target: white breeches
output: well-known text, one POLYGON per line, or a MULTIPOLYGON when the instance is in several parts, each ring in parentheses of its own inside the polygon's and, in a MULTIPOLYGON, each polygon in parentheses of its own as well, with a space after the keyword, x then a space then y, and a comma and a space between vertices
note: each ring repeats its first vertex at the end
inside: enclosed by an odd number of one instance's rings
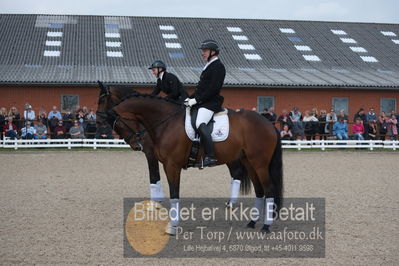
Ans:
POLYGON ((196 124, 197 130, 202 123, 203 123, 207 124, 211 119, 214 113, 214 112, 208 109, 202 107, 200 108, 199 108, 197 117, 196 122, 196 124))

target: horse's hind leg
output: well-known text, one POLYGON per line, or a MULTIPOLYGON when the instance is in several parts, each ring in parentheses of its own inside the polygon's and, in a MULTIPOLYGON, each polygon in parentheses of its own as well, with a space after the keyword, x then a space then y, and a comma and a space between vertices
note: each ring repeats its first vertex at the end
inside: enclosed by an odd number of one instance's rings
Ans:
POLYGON ((226 207, 234 208, 233 207, 233 206, 237 201, 239 194, 240 187, 242 178, 244 173, 243 172, 241 163, 237 160, 227 164, 232 180, 231 179, 230 196, 230 200, 226 203, 226 207))
POLYGON ((255 192, 256 197, 255 201, 254 206, 258 211, 258 215, 256 216, 253 215, 251 220, 247 225, 248 228, 255 228, 256 223, 259 219, 264 207, 264 192, 262 184, 259 181, 259 179, 256 172, 252 166, 246 158, 241 160, 243 161, 242 162, 245 166, 248 172, 248 174, 253 184, 255 192))

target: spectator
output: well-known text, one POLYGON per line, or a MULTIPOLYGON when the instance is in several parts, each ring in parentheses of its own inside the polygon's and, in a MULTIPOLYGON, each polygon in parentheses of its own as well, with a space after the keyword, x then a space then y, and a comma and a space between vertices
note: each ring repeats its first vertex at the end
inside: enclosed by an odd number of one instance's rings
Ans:
POLYGON ((376 140, 377 138, 377 129, 376 122, 372 121, 370 121, 368 126, 368 139, 372 140, 376 140))
POLYGON ((339 140, 347 140, 348 138, 348 128, 347 124, 342 117, 340 120, 336 122, 335 123, 333 126, 333 135, 339 140))
POLYGON ((387 122, 388 122, 387 135, 391 137, 389 138, 392 140, 397 140, 398 131, 397 126, 397 120, 395 115, 391 115, 387 122))
POLYGON ((320 110, 320 115, 318 119, 319 121, 319 131, 318 131, 320 135, 320 139, 327 139, 327 135, 326 128, 327 127, 326 120, 326 110, 320 110))
POLYGON ((76 121, 77 119, 79 123, 84 129, 86 124, 85 118, 86 120, 86 117, 83 111, 84 110, 79 110, 78 114, 76 116, 76 121))
POLYGON ((1 107, 0 110, 0 138, 2 138, 3 134, 3 127, 6 123, 7 116, 7 112, 5 107, 1 107))
POLYGON ((319 113, 317 108, 315 107, 313 108, 312 108, 311 112, 315 118, 316 116, 317 120, 319 117, 319 113))
POLYGON ((83 139, 85 137, 83 127, 80 125, 78 120, 74 120, 73 126, 70 129, 69 133, 72 139, 83 139))
POLYGON ((356 122, 356 119, 359 118, 360 118, 363 124, 364 124, 365 121, 366 123, 366 115, 363 108, 360 108, 358 112, 354 115, 354 120, 352 121, 356 122))
POLYGON ((90 111, 86 116, 86 126, 85 130, 87 138, 91 139, 95 137, 96 129, 97 131, 96 124, 96 115, 93 109, 90 109, 90 111))
POLYGON ((35 127, 35 134, 34 138, 37 139, 47 139, 47 129, 46 125, 44 125, 42 120, 39 120, 37 125, 35 127))
POLYGON ((380 140, 385 140, 387 134, 388 126, 388 120, 389 118, 387 117, 385 112, 381 112, 381 114, 378 119, 378 123, 380 138, 380 140))
POLYGON ((17 137, 17 127, 13 122, 13 118, 9 116, 7 119, 7 122, 3 127, 4 136, 7 137, 8 137, 13 140, 17 137))
MULTIPOLYGON (((55 127, 57 127, 59 119, 55 116, 51 116, 51 117, 52 118, 48 117, 48 126, 51 134, 54 135, 55 129, 55 127)), ((44 125, 44 120, 43 123, 44 125)))
POLYGON ((275 123, 277 118, 276 114, 274 112, 274 107, 270 107, 269 109, 266 108, 263 110, 267 112, 263 114, 262 115, 266 118, 270 121, 270 122, 275 123))
POLYGON ((302 141, 304 138, 304 131, 302 121, 302 115, 298 107, 294 107, 292 111, 290 113, 290 119, 292 123, 292 130, 295 138, 300 135, 302 141))
POLYGON ((89 112, 88 109, 86 106, 83 106, 82 109, 82 111, 85 117, 89 112))
POLYGON ((112 139, 114 138, 112 134, 112 130, 109 124, 103 124, 97 129, 95 137, 97 139, 112 139))
POLYGON ((61 113, 57 110, 57 106, 53 106, 52 109, 53 110, 49 112, 48 117, 49 120, 53 118, 54 117, 56 117, 58 122, 58 120, 62 120, 62 118, 61 113))
POLYGON ((54 131, 52 137, 56 139, 64 139, 66 136, 66 130, 63 124, 63 122, 64 121, 60 120, 57 125, 54 129, 54 131))
POLYGON ((25 107, 24 116, 25 121, 30 121, 32 124, 35 119, 36 118, 34 110, 33 110, 31 105, 27 103, 24 107, 25 107))
POLYGON ((43 109, 42 108, 39 112, 39 114, 37 118, 37 121, 42 120, 44 125, 47 125, 48 124, 48 120, 46 111, 43 109))
POLYGON ((282 127, 286 124, 290 127, 288 128, 292 128, 292 123, 288 113, 287 110, 283 109, 281 114, 278 118, 277 120, 280 124, 280 128, 284 128, 282 127))
POLYGON ((344 118, 345 122, 348 122, 348 117, 345 113, 345 110, 343 109, 341 109, 338 116, 337 115, 337 120, 341 119, 339 118, 344 118))
POLYGON ((27 121, 25 127, 21 129, 21 138, 24 139, 33 139, 35 134, 35 130, 34 127, 31 126, 31 122, 29 121, 27 121))
POLYGON ((21 127, 21 122, 20 124, 21 120, 20 114, 17 109, 17 108, 13 106, 13 107, 10 108, 8 115, 8 117, 11 117, 12 118, 14 123, 17 127, 17 129, 20 129, 21 127))
POLYGON ((284 124, 283 127, 283 131, 282 129, 280 133, 281 139, 282 140, 294 140, 293 134, 292 133, 287 124, 284 124))
POLYGON ((72 113, 71 113, 70 109, 66 109, 66 111, 62 118, 63 122, 66 132, 70 132, 69 131, 72 126, 74 118, 72 113))
POLYGON ((337 121, 337 116, 334 109, 332 108, 331 108, 329 113, 327 113, 326 118, 326 127, 325 129, 326 133, 330 133, 331 129, 333 126, 338 120, 337 121))
POLYGON ((318 127, 319 125, 318 120, 314 115, 314 114, 309 111, 305 111, 305 115, 303 118, 304 127, 306 136, 306 139, 309 140, 315 139, 315 134, 318 133, 318 127))
POLYGON ((369 111, 366 115, 366 121, 369 122, 371 121, 375 122, 377 121, 377 117, 373 107, 371 107, 370 109, 369 107, 369 111))
POLYGON ((357 140, 363 140, 365 139, 363 135, 365 131, 364 128, 364 126, 360 117, 359 116, 356 120, 355 124, 352 125, 352 131, 353 135, 356 139, 357 140))

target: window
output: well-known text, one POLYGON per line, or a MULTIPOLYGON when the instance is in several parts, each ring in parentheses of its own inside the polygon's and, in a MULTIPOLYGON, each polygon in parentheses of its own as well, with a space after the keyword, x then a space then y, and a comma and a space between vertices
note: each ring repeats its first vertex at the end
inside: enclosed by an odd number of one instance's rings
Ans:
POLYGON ((332 106, 334 109, 336 114, 338 115, 341 110, 344 110, 345 114, 348 114, 348 103, 349 101, 347 97, 333 97, 332 102, 332 106))
POLYGON ((265 108, 269 109, 270 107, 274 107, 274 97, 272 96, 258 96, 257 99, 257 111, 260 112, 264 110, 265 108))
POLYGON ((302 42, 302 39, 300 37, 292 36, 287 38, 289 39, 289 40, 293 42, 302 42))
POLYGON ((78 104, 79 106, 79 95, 63 94, 61 96, 61 112, 65 112, 68 108, 71 111, 73 111, 78 104))
POLYGON ((396 114, 396 98, 381 98, 380 104, 381 108, 381 112, 386 112, 387 115, 389 115, 392 110, 394 110, 396 114))

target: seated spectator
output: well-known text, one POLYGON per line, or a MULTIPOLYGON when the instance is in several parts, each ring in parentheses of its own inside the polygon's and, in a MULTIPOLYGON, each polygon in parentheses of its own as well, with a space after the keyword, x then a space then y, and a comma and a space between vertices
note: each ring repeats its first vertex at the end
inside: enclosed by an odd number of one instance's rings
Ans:
POLYGON ((78 120, 79 123, 84 129, 86 125, 86 117, 83 111, 83 110, 80 109, 75 119, 78 120))
POLYGON ((337 116, 334 109, 332 108, 331 108, 329 113, 327 113, 326 118, 326 126, 325 130, 327 134, 330 133, 331 129, 333 126, 338 120, 337 121, 337 116))
POLYGON ((69 133, 72 139, 81 139, 85 138, 84 131, 83 127, 80 125, 78 120, 74 120, 73 126, 70 129, 69 133))
POLYGON ((3 127, 4 136, 7 137, 8 137, 13 140, 17 137, 17 126, 13 123, 13 119, 12 117, 8 117, 7 120, 7 122, 3 127))
POLYGON ((377 121, 377 117, 373 107, 371 107, 370 109, 369 107, 369 111, 366 115, 366 121, 369 122, 371 121, 375 122, 377 121))
POLYGON ((2 138, 3 134, 3 126, 6 124, 7 120, 6 121, 7 116, 7 112, 5 107, 1 107, 0 110, 0 138, 2 138))
POLYGON ((35 134, 35 128, 31 126, 31 122, 27 121, 25 127, 21 129, 21 138, 24 139, 33 139, 35 134))
POLYGON ((364 135, 363 137, 364 131, 364 126, 360 117, 359 116, 356 120, 355 124, 352 125, 352 130, 353 136, 354 136, 356 140, 364 140, 364 135))
POLYGON ((318 119, 309 111, 305 111, 305 115, 303 118, 304 128, 307 140, 310 140, 315 138, 315 135, 318 131, 318 124, 319 126, 318 119))
POLYGON ((23 107, 25 107, 24 116, 25 121, 30 121, 32 124, 33 122, 36 118, 34 110, 33 110, 31 105, 28 103, 23 107))
POLYGON ((48 124, 48 120, 46 111, 43 109, 42 108, 39 112, 39 114, 37 118, 37 121, 42 120, 44 125, 47 125, 48 124))
POLYGON ((55 129, 55 127, 57 127, 59 119, 58 121, 58 118, 56 116, 52 116, 51 119, 49 116, 48 121, 48 127, 50 131, 51 134, 54 135, 55 129))
POLYGON ((14 123, 17 127, 17 129, 20 129, 21 127, 21 119, 20 114, 17 109, 17 108, 13 106, 13 107, 10 108, 8 115, 8 117, 11 117, 12 118, 14 123))
POLYGON ((64 139, 66 136, 66 130, 63 124, 63 122, 61 119, 59 122, 58 120, 58 124, 54 129, 54 131, 52 137, 55 139, 64 139))
POLYGON ((315 118, 316 116, 317 120, 319 117, 319 113, 317 108, 315 107, 313 108, 312 108, 311 112, 315 118))
POLYGON ((114 139, 113 134, 112 136, 112 131, 111 127, 107 124, 102 124, 101 126, 97 128, 97 131, 95 137, 97 139, 114 139))
POLYGON ((54 117, 56 117, 58 121, 59 120, 63 120, 62 119, 61 113, 57 110, 57 106, 53 106, 51 111, 50 111, 48 115, 48 119, 50 119, 54 117))
POLYGON ((34 138, 37 139, 47 139, 47 129, 46 125, 44 125, 42 120, 39 120, 37 125, 35 127, 35 134, 34 138))
POLYGON ((277 120, 280 124, 280 128, 284 128, 282 127, 286 124, 288 124, 289 128, 293 127, 292 126, 292 123, 289 117, 289 115, 287 111, 287 110, 283 109, 281 114, 278 118, 277 120))
POLYGON ((352 121, 356 122, 356 119, 359 118, 360 118, 363 124, 364 124, 365 121, 366 123, 366 115, 363 108, 360 108, 358 112, 354 115, 354 120, 352 121))
POLYGON ((376 122, 372 121, 369 121, 368 130, 368 139, 372 140, 376 140, 377 138, 377 129, 376 122))
POLYGON ((293 134, 292 133, 287 124, 286 123, 283 127, 283 131, 282 129, 280 133, 281 140, 294 140, 293 134))
POLYGON ((380 138, 380 140, 385 140, 388 128, 388 122, 389 118, 387 117, 385 112, 381 112, 381 114, 378 119, 378 123, 380 138))
POLYGON ((262 113, 261 115, 263 116, 271 122, 273 123, 276 122, 277 117, 275 113, 274 112, 274 108, 272 107, 268 108, 270 109, 265 108, 262 113))
POLYGON ((398 131, 397 126, 397 120, 395 115, 391 115, 391 116, 387 121, 388 126, 387 130, 387 134, 390 138, 392 140, 397 140, 398 131))
POLYGON ((319 131, 318 131, 320 135, 320 139, 327 139, 327 136, 325 135, 329 134, 326 132, 327 123, 326 125, 326 110, 320 110, 320 115, 318 119, 319 121, 319 131))
POLYGON ((292 131, 296 140, 297 136, 301 136, 301 140, 305 139, 304 138, 304 130, 302 122, 302 115, 298 107, 294 107, 289 116, 292 123, 292 131))
POLYGON ((90 111, 86 116, 86 124, 85 133, 87 138, 92 139, 95 137, 96 129, 97 131, 96 122, 96 115, 93 109, 90 109, 90 111))
POLYGON ((333 126, 333 135, 337 137, 338 140, 348 140, 348 129, 347 124, 342 117, 340 120, 336 122, 335 123, 333 126))
POLYGON ((337 115, 337 120, 341 119, 339 118, 344 118, 344 121, 347 122, 348 122, 348 117, 345 113, 345 110, 341 109, 338 116, 337 115))
POLYGON ((70 132, 69 131, 73 124, 74 117, 70 110, 71 109, 66 109, 65 113, 62 118, 63 122, 66 132, 70 132))

